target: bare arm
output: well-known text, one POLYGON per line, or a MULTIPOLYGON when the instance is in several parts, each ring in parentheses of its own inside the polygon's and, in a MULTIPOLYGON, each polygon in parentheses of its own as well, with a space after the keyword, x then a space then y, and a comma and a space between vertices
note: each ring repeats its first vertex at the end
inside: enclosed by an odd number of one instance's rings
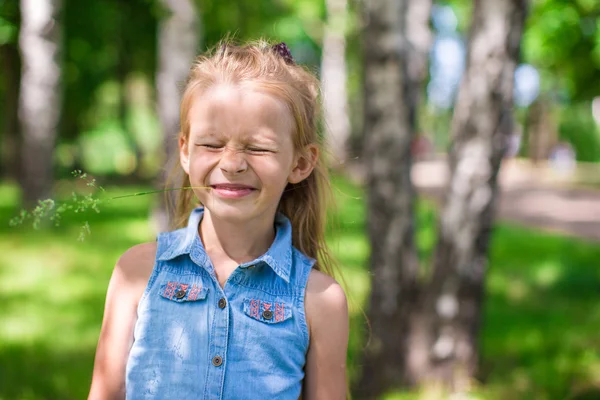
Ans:
POLYGON ((91 388, 88 399, 93 400, 125 399, 125 369, 128 356, 133 340, 133 331, 137 316, 137 306, 140 298, 144 291, 153 268, 156 250, 156 242, 136 245, 123 254, 116 264, 108 287, 103 322, 96 352, 91 388))
POLYGON ((305 371, 306 375, 303 391, 303 400, 345 400, 347 388, 346 379, 346 362, 349 328, 347 301, 343 289, 334 279, 318 271, 312 271, 309 277, 306 294, 306 312, 311 338, 305 371))

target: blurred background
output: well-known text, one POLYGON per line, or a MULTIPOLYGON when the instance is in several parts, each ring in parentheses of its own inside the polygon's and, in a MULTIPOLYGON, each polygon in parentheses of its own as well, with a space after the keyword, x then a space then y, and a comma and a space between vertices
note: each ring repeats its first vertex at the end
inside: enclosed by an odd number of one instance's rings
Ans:
POLYGON ((600 399, 600 163, 600 0, 364 0, 0 0, 0 399, 79 399, 87 397, 108 281, 117 257, 134 244, 152 240, 165 225, 160 194, 107 199, 160 189, 179 124, 179 94, 193 59, 228 34, 241 41, 263 38, 286 42, 296 61, 312 70, 322 79, 326 138, 331 143, 333 181, 338 207, 330 215, 339 222, 328 236, 341 270, 351 308, 351 332, 348 365, 350 384, 356 398, 600 399), (399 257, 383 258, 382 238, 391 237, 396 216, 402 234, 392 244, 399 257), (380 276, 392 276, 394 311, 385 308, 386 287, 380 276), (392 60, 398 81, 388 80, 380 60, 392 60), (392 184, 392 198, 402 198, 398 207, 380 190, 382 182, 392 184), (385 113, 387 95, 400 114, 385 113), (386 45, 386 34, 402 38, 395 47, 386 45), (468 196, 456 195, 461 178, 468 196), (389 173, 382 175, 376 160, 383 160, 389 173), (441 282, 456 282, 450 294, 441 282), (488 131, 476 116, 493 124, 488 131), (392 128, 381 131, 381 121, 392 128))

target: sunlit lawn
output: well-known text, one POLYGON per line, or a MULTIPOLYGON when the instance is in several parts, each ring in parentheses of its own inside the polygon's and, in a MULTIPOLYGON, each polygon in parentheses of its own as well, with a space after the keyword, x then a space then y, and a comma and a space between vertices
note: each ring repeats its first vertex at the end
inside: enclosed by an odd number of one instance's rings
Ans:
MULTIPOLYGON (((155 239, 148 221, 149 209, 156 197, 144 196, 115 201, 104 207, 100 214, 77 214, 64 220, 60 227, 34 231, 23 228, 9 228, 7 222, 16 212, 17 191, 12 185, 0 186, 0 240, 0 400, 17 399, 81 399, 86 397, 90 382, 94 352, 102 316, 105 291, 114 262, 123 251, 135 243, 155 239), (79 228, 84 221, 89 221, 92 233, 84 242, 77 241, 79 228)), ((600 383, 600 249, 598 245, 500 224, 493 240, 482 341, 484 381, 478 384, 478 398, 501 399, 563 399, 577 391, 587 390, 600 383)), ((336 186, 339 208, 338 229, 331 237, 333 247, 342 264, 353 313, 349 363, 351 375, 355 376, 363 335, 363 318, 359 306, 364 303, 369 286, 366 265, 368 246, 364 231, 365 216, 364 195, 360 189, 338 179, 336 186)), ((417 237, 422 261, 426 264, 434 242, 435 216, 431 205, 424 201, 419 204, 417 237)), ((129 187, 109 190, 111 195, 137 192, 140 188, 129 187)), ((412 398, 416 396, 396 394, 389 398, 412 398)))

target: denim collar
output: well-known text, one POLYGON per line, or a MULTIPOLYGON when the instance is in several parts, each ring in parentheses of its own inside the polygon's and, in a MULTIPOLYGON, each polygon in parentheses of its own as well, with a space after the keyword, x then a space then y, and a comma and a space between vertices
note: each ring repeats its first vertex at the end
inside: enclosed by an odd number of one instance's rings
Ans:
MULTIPOLYGON (((247 268, 256 264, 263 262, 270 266, 277 275, 289 283, 292 261, 292 228, 289 219, 281 213, 278 213, 275 218, 276 237, 270 247, 265 254, 252 261, 240 265, 239 268, 247 268)), ((180 234, 173 237, 172 241, 158 258, 159 260, 164 261, 169 260, 184 254, 189 254, 192 260, 201 266, 208 262, 209 258, 206 252, 198 234, 198 227, 203 215, 204 210, 203 207, 198 207, 192 211, 189 217, 187 227, 180 230, 180 234)))

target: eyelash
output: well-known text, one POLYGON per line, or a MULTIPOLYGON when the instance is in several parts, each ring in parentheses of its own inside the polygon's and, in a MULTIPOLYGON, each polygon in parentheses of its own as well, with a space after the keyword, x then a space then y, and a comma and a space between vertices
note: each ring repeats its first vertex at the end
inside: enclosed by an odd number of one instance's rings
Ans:
MULTIPOLYGON (((253 153, 270 153, 274 152, 272 150, 256 148, 248 148, 247 150, 253 153)), ((217 150, 222 148, 224 146, 219 145, 203 144, 199 146, 212 150, 217 150)))

